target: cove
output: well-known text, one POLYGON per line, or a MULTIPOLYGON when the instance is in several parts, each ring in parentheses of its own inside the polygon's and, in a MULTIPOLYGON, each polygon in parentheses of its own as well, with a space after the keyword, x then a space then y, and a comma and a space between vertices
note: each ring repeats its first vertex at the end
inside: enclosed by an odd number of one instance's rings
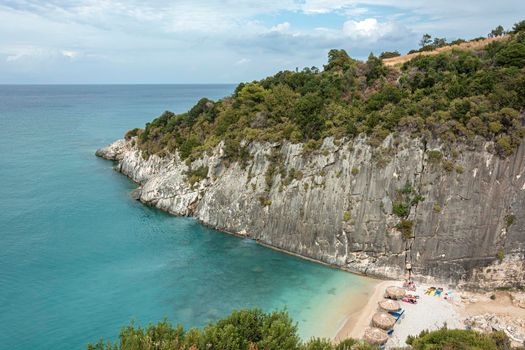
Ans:
POLYGON ((87 343, 100 337, 116 339, 119 329, 131 321, 142 324, 167 318, 186 327, 202 326, 242 307, 258 307, 268 310, 286 307, 298 324, 302 337, 330 336, 348 308, 360 302, 362 293, 371 284, 367 279, 271 250, 245 240, 207 228, 190 218, 173 217, 132 200, 129 194, 136 187, 131 181, 111 169, 112 163, 94 157, 96 149, 122 136, 128 129, 139 127, 167 109, 182 113, 203 96, 215 99, 231 94, 233 85, 28 85, 22 86, 0 86, 0 175, 2 179, 0 209, 0 343, 9 349, 83 349, 87 343))

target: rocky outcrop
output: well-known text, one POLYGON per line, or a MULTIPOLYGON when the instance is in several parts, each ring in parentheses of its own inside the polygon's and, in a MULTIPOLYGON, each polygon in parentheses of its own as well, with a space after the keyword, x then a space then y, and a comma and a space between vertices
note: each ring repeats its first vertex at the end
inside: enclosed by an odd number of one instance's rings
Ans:
POLYGON ((116 161, 118 170, 141 185, 134 195, 143 202, 177 215, 192 215, 205 224, 221 230, 252 238, 273 247, 355 272, 379 277, 402 278, 409 272, 417 279, 445 281, 473 288, 485 288, 524 285, 525 223, 525 148, 523 144, 512 157, 502 159, 486 151, 487 144, 481 144, 473 150, 458 145, 456 160, 445 165, 437 156, 440 144, 424 144, 417 139, 388 136, 380 147, 371 147, 363 137, 339 143, 328 137, 318 151, 306 152, 300 144, 285 143, 281 144, 259 143, 249 145, 251 160, 244 164, 226 161, 221 145, 189 166, 176 155, 143 157, 132 141, 120 140, 98 151, 96 155, 116 161), (208 177, 191 185, 188 180, 188 173, 200 167, 208 167, 208 177), (401 223, 397 205, 402 198, 408 204, 401 223))

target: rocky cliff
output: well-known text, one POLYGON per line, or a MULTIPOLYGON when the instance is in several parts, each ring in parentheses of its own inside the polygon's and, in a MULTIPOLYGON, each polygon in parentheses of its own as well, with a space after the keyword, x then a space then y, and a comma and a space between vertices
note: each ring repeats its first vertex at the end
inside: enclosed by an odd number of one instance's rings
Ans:
POLYGON ((457 284, 471 288, 491 288, 523 285, 525 281, 525 147, 523 143, 514 155, 503 160, 487 151, 488 143, 469 149, 465 146, 458 146, 456 158, 452 161, 441 159, 440 144, 424 144, 418 139, 389 136, 380 147, 371 147, 363 137, 339 143, 328 137, 319 150, 306 152, 301 144, 280 144, 258 143, 249 146, 251 158, 244 164, 226 161, 221 145, 189 166, 176 155, 143 157, 132 141, 120 140, 97 151, 97 155, 119 162, 115 168, 141 185, 134 194, 143 202, 177 215, 191 215, 211 227, 251 238, 273 247, 355 272, 379 277, 404 278, 409 272, 416 279, 435 280, 457 284), (188 180, 194 169, 207 170, 207 175, 188 180))

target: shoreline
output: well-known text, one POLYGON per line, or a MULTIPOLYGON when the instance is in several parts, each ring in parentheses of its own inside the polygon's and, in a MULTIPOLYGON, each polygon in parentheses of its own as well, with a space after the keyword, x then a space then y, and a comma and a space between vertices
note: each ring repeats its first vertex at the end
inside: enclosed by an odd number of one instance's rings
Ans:
MULTIPOLYGON (((419 297, 417 304, 411 304, 400 301, 401 308, 405 311, 401 319, 397 322, 393 328, 394 331, 386 344, 386 349, 393 347, 401 347, 406 346, 405 341, 409 335, 417 335, 424 330, 436 330, 442 327, 446 324, 448 328, 459 329, 464 329, 462 318, 458 305, 461 301, 460 294, 455 291, 451 291, 445 288, 444 291, 449 291, 451 295, 450 299, 446 299, 442 296, 427 295, 425 292, 431 285, 424 284, 418 285, 416 291, 409 293, 418 295, 419 297)), ((374 288, 373 292, 369 295, 368 300, 361 308, 349 315, 342 326, 337 331, 337 333, 333 340, 335 344, 347 338, 362 339, 366 328, 370 326, 372 317, 375 313, 379 311, 378 304, 384 297, 385 289, 390 285, 401 286, 403 282, 394 280, 378 281, 374 288)))
POLYGON ((375 280, 377 281, 373 288, 369 293, 367 302, 361 307, 349 314, 337 330, 333 339, 336 342, 349 338, 361 339, 365 329, 369 325, 371 317, 377 308, 377 303, 382 297, 384 293, 384 289, 388 286, 392 284, 398 283, 398 281, 388 280, 375 280))

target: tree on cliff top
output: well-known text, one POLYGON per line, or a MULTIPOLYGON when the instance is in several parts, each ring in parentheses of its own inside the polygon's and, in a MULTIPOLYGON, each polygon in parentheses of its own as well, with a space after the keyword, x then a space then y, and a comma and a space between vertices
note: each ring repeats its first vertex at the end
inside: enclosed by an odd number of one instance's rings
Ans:
MULTIPOLYGON (((524 121, 525 93, 525 33, 520 32, 525 22, 514 25, 515 34, 510 34, 508 39, 493 42, 484 47, 472 49, 455 49, 430 56, 417 56, 397 68, 385 66, 382 60, 371 54, 365 62, 351 59, 345 50, 330 50, 327 63, 322 71, 314 67, 293 71, 283 71, 259 81, 239 84, 232 95, 215 102, 203 98, 187 113, 176 114, 166 112, 146 126, 143 131, 133 131, 126 135, 128 139, 138 136, 136 143, 145 158, 153 154, 179 153, 183 159, 195 159, 225 140, 231 145, 248 145, 252 142, 279 142, 285 140, 318 145, 324 137, 349 138, 364 134, 371 145, 379 145, 389 133, 404 132, 424 140, 439 140, 444 146, 444 155, 452 155, 455 143, 475 144, 482 140, 495 143, 494 152, 504 157, 514 152, 525 135, 524 121)), ((245 152, 232 152, 228 158, 232 161, 245 152)), ((435 45, 445 44, 444 39, 437 38, 435 45)), ((425 36, 425 44, 431 39, 425 36)))

